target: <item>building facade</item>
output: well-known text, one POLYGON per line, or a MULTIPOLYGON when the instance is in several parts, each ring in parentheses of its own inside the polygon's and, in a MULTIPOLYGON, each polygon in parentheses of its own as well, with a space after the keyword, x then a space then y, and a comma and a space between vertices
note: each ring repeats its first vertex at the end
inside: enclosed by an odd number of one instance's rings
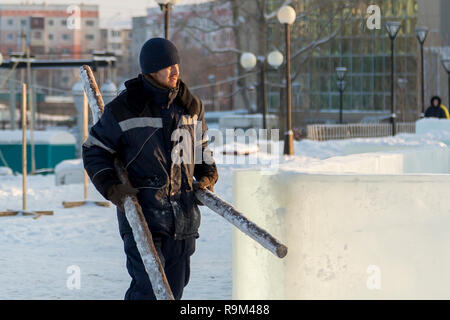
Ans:
MULTIPOLYGON (((93 51, 100 49, 99 9, 97 5, 51 5, 44 2, 40 4, 0 4, 0 51, 6 59, 12 52, 23 52, 29 46, 31 54, 43 59, 78 59, 90 57, 93 51)), ((75 72, 71 69, 62 69, 57 72, 46 70, 39 70, 36 77, 39 85, 68 91, 76 80, 75 72)))
POLYGON ((134 72, 132 65, 132 34, 130 29, 113 28, 113 29, 100 29, 101 49, 106 52, 113 53, 116 57, 116 67, 112 76, 115 82, 120 83, 128 79, 133 76, 134 72))
POLYGON ((99 18, 98 5, 50 5, 43 3, 41 4, 0 4, 0 41, 1 45, 0 50, 4 56, 8 56, 12 52, 16 52, 23 51, 25 46, 29 45, 32 52, 37 55, 56 54, 64 54, 76 58, 90 53, 94 50, 98 50, 98 44, 100 39, 99 18))
MULTIPOLYGON (((391 104, 391 42, 385 27, 386 21, 401 21, 401 28, 395 40, 395 56, 394 93, 397 116, 400 121, 411 121, 417 119, 421 110, 420 81, 420 46, 414 29, 419 26, 427 26, 430 32, 425 44, 425 103, 427 107, 430 96, 437 94, 447 98, 446 74, 439 62, 443 52, 448 51, 448 43, 450 5, 446 0, 380 0, 375 3, 381 9, 381 29, 369 29, 367 25, 368 14, 367 9, 370 4, 365 1, 348 1, 349 7, 335 12, 332 6, 336 5, 330 1, 330 6, 314 11, 314 16, 301 15, 316 4, 310 0, 298 0, 293 3, 299 16, 292 31, 292 37, 304 39, 303 43, 293 41, 292 52, 299 50, 310 41, 314 41, 319 33, 330 34, 337 30, 336 35, 313 50, 306 60, 299 59, 293 61, 293 74, 298 76, 293 80, 293 111, 298 123, 338 121, 337 112, 340 104, 335 67, 347 67, 346 86, 343 96, 343 107, 347 115, 347 121, 354 122, 366 118, 389 119, 391 104)), ((276 109, 280 102, 280 89, 275 87, 270 90, 272 108, 276 109)), ((268 48, 276 39, 277 33, 272 37, 268 37, 268 48)), ((279 5, 280 1, 268 1, 274 6, 279 5)), ((280 76, 274 73, 271 81, 280 76)))

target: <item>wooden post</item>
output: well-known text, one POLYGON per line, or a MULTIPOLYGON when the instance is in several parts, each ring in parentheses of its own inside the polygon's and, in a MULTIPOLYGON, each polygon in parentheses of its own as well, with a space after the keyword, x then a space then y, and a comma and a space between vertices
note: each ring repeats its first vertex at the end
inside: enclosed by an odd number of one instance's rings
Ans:
POLYGON ((27 149, 26 151, 27 145, 26 133, 27 119, 27 106, 26 108, 27 100, 27 87, 25 83, 22 83, 22 167, 23 189, 23 193, 22 210, 26 211, 26 187, 27 165, 27 149))
MULTIPOLYGON (((83 143, 85 142, 88 136, 88 100, 85 92, 84 91, 83 106, 83 143)), ((88 175, 85 169, 84 172, 84 199, 86 200, 88 197, 88 175)))
POLYGON ((27 185, 27 138, 26 134, 27 126, 27 85, 22 82, 22 114, 21 112, 22 120, 22 210, 14 210, 8 209, 4 212, 0 212, 0 216, 9 216, 16 215, 20 213, 25 216, 26 215, 34 215, 33 219, 37 219, 43 215, 53 215, 53 211, 27 211, 26 195, 27 185))
MULTIPOLYGON (((99 206, 105 207, 109 207, 109 201, 88 201, 88 194, 89 178, 86 170, 83 170, 84 176, 83 182, 84 192, 84 201, 63 201, 64 208, 72 208, 82 206, 89 203, 93 203, 99 206)), ((80 133, 83 136, 82 140, 84 144, 88 136, 88 129, 89 109, 88 98, 84 92, 83 104, 82 119, 82 129, 80 133)))
POLYGON ((26 50, 27 58, 27 80, 29 93, 28 91, 28 99, 30 114, 30 135, 31 157, 31 174, 34 175, 36 171, 35 156, 34 130, 35 126, 35 112, 33 94, 33 83, 31 67, 30 54, 30 47, 28 46, 26 50))

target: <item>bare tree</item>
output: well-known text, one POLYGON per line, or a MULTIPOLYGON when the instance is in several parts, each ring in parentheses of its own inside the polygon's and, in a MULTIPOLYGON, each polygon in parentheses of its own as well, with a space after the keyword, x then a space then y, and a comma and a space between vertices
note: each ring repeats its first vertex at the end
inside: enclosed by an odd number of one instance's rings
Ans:
MULTIPOLYGON (((267 57, 268 52, 277 49, 284 53, 284 45, 283 26, 277 21, 277 12, 282 5, 291 5, 296 9, 297 17, 291 33, 291 61, 293 68, 292 78, 294 82, 304 70, 302 68, 316 48, 320 47, 335 37, 339 32, 346 15, 351 15, 350 7, 359 0, 317 0, 313 1, 289 0, 275 0, 271 1, 261 0, 215 0, 202 5, 194 6, 191 19, 187 19, 178 25, 177 30, 188 36, 188 41, 194 41, 214 58, 211 61, 218 72, 223 68, 232 67, 236 78, 236 89, 234 93, 239 95, 238 99, 246 106, 250 105, 249 89, 257 82, 255 76, 240 77, 248 72, 240 66, 239 60, 242 53, 248 51, 261 58, 267 57), (228 32, 233 35, 233 46, 220 46, 216 42, 211 42, 209 37, 204 35, 218 34, 222 32, 228 32), (223 10, 224 15, 205 15, 205 6, 208 6, 210 12, 223 10), (201 20, 205 23, 197 23, 201 20)), ((281 88, 285 85, 279 83, 270 83, 281 88)))

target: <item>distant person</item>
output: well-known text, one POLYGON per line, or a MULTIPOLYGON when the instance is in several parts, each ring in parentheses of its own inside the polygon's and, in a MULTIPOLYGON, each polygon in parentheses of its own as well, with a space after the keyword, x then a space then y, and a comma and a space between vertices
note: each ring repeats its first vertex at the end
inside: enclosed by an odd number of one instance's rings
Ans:
POLYGON ((425 117, 430 117, 444 119, 450 119, 450 117, 449 113, 447 109, 444 105, 441 104, 441 98, 438 96, 433 96, 431 100, 431 106, 427 109, 425 113, 425 117))

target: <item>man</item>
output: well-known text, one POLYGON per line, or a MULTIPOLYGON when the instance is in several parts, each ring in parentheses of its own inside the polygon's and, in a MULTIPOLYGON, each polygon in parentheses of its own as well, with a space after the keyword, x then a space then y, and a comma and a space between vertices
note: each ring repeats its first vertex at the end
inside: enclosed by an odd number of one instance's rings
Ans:
POLYGON ((431 98, 431 106, 427 109, 425 113, 425 117, 431 117, 443 119, 448 119, 450 118, 449 113, 446 107, 441 104, 441 99, 439 96, 435 96, 431 98))
POLYGON ((201 188, 212 189, 218 178, 216 166, 207 148, 207 138, 196 139, 196 132, 199 128, 202 135, 207 129, 204 117, 204 107, 200 100, 190 92, 179 76, 179 57, 175 45, 167 39, 154 38, 147 41, 142 47, 139 60, 142 73, 136 78, 130 80, 125 83, 126 89, 105 107, 105 111, 98 123, 93 126, 87 139, 83 146, 83 162, 89 176, 98 191, 107 199, 116 204, 120 234, 124 242, 128 271, 132 279, 131 284, 125 295, 125 299, 156 299, 125 215, 122 201, 126 195, 136 195, 142 208, 169 283, 175 298, 181 299, 183 291, 189 280, 190 272, 190 256, 194 253, 196 240, 200 223, 200 214, 194 195, 194 190, 201 188), (121 184, 114 170, 113 160, 116 156, 121 160, 127 171, 133 188, 121 184), (193 160, 194 149, 200 147, 205 158, 193 160), (182 152, 186 152, 181 163, 177 160, 182 152), (179 147, 182 142, 185 149, 179 147))

